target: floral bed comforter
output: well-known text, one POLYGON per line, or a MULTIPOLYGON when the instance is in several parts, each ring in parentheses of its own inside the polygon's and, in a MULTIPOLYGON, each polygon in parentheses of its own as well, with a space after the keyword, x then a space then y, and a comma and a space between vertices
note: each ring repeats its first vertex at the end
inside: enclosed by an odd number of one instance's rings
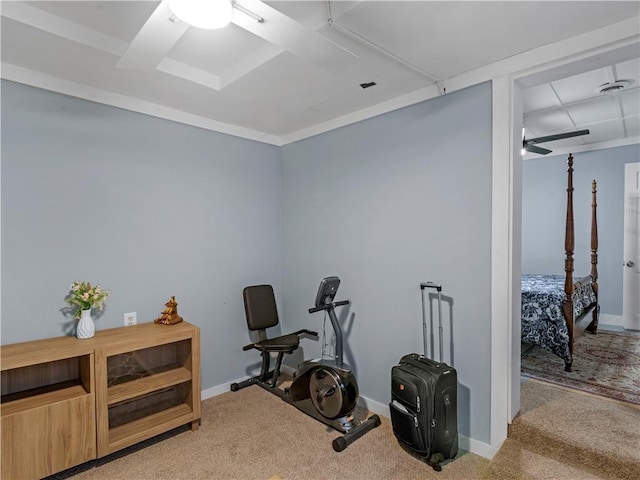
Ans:
MULTIPOLYGON (((521 286, 522 295, 521 302, 522 317, 521 322, 521 328, 522 342, 535 344, 549 349, 568 363, 572 361, 569 349, 569 341, 568 332, 562 309, 564 297, 564 275, 523 274, 521 286)), ((591 303, 596 302, 596 297, 590 282, 576 282, 574 296, 574 310, 576 319, 591 303)))

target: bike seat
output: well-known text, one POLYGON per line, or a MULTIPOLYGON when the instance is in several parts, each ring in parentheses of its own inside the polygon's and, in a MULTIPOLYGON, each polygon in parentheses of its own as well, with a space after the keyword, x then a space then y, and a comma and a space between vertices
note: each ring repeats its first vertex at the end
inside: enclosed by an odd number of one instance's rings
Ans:
POLYGON ((292 353, 299 345, 299 337, 296 333, 264 340, 248 345, 245 349, 253 348, 267 352, 279 352, 292 353))

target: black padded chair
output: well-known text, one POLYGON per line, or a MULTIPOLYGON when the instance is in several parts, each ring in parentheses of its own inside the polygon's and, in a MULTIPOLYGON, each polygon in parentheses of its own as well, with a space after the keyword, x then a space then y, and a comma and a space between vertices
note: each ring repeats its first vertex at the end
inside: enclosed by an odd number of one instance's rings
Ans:
POLYGON ((267 338, 266 329, 278 325, 279 321, 273 289, 271 285, 257 285, 244 288, 243 293, 246 319, 249 330, 258 333, 258 341, 243 347, 244 351, 255 349, 261 351, 262 363, 260 374, 252 383, 265 382, 271 379, 269 385, 275 388, 284 355, 293 353, 299 346, 300 335, 304 333, 314 333, 307 330, 301 330, 297 332, 272 338, 267 338), (271 352, 278 353, 274 370, 269 372, 271 352))

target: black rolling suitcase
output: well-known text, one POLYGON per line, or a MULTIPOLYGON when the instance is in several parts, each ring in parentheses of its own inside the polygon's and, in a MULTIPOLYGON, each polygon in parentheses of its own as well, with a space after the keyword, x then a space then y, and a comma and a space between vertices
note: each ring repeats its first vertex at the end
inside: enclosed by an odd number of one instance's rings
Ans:
POLYGON ((391 389, 392 393, 390 407, 392 425, 394 434, 399 443, 411 452, 424 459, 437 471, 441 470, 440 462, 456 456, 458 449, 457 414, 457 371, 442 361, 443 346, 442 342, 441 285, 428 282, 421 283, 423 310, 424 356, 414 353, 403 356, 398 364, 392 367, 391 378, 391 389), (424 305, 424 288, 436 288, 438 295, 440 354, 440 362, 427 358, 427 330, 424 305))

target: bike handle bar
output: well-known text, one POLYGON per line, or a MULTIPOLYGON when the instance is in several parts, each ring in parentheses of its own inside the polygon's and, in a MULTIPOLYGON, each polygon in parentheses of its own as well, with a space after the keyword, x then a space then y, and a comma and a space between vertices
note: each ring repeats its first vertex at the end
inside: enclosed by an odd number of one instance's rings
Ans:
POLYGON ((309 309, 309 313, 314 313, 323 310, 327 310, 331 307, 336 307, 350 304, 349 300, 343 300, 345 301, 332 302, 326 305, 324 305, 317 307, 313 307, 309 309))

